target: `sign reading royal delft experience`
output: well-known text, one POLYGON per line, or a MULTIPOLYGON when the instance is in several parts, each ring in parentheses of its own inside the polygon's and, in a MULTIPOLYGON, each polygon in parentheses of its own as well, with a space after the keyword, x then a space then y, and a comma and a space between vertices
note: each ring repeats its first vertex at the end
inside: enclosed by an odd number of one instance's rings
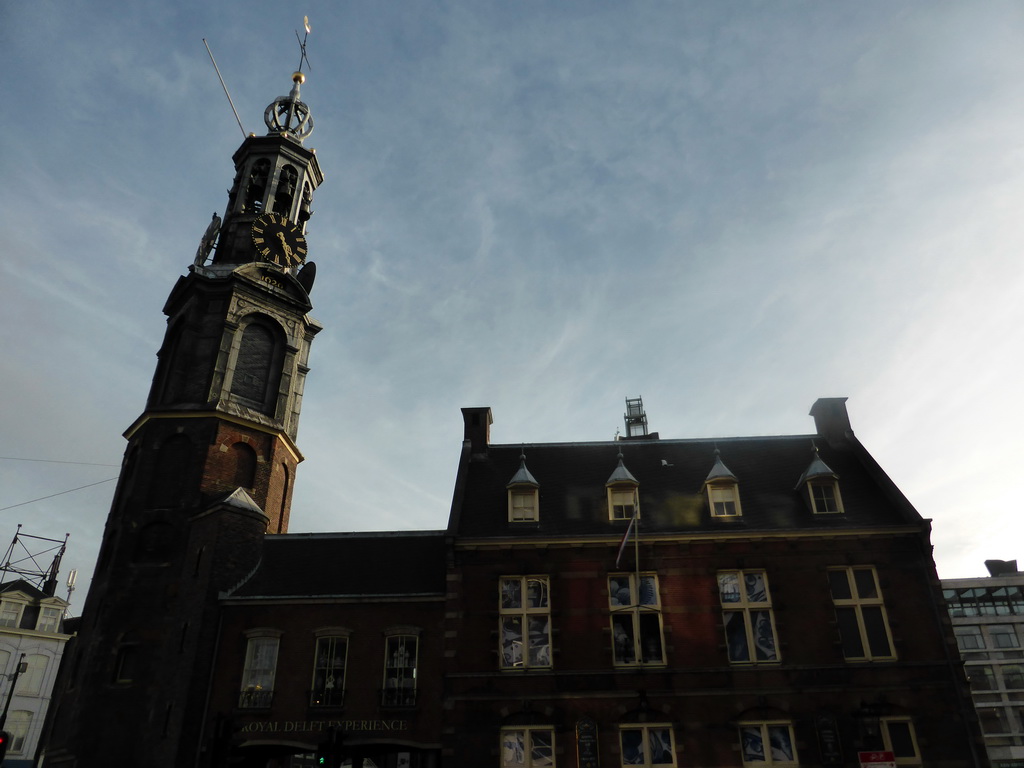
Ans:
POLYGON ((404 731, 409 729, 409 721, 399 719, 391 720, 369 719, 347 719, 343 720, 316 720, 312 721, 298 720, 283 720, 251 721, 242 723, 239 729, 241 733, 275 733, 319 732, 336 729, 346 732, 385 732, 404 731))

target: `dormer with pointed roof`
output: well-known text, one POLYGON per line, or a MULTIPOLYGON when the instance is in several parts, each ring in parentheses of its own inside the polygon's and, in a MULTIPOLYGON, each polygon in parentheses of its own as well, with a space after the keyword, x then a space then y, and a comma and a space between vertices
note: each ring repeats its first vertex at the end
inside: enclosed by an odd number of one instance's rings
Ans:
POLYGON ((539 520, 539 484, 526 466, 525 451, 520 456, 520 466, 507 485, 508 497, 508 519, 510 523, 527 522, 535 522, 539 520))
POLYGON ((798 481, 795 490, 804 490, 812 510, 815 514, 838 514, 844 511, 838 485, 839 476, 824 461, 820 456, 817 446, 813 445, 814 454, 811 462, 798 481))
POLYGON ((606 482, 609 516, 609 520, 631 520, 634 516, 639 517, 639 503, 638 494, 639 482, 625 466, 621 449, 618 454, 618 463, 606 482))
POLYGON ((716 446, 714 453, 715 460, 703 484, 703 490, 707 495, 709 507, 712 517, 738 517, 742 515, 739 492, 739 485, 737 477, 728 468, 721 459, 719 450, 716 446))

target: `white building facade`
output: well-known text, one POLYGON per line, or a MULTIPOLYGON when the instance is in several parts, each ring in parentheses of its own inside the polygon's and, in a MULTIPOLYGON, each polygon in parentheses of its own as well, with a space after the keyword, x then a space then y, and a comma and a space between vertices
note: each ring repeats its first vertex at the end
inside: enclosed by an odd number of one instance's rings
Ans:
POLYGON ((9 734, 9 746, 4 764, 5 768, 28 768, 34 765, 58 670, 69 636, 63 632, 67 601, 46 593, 21 579, 0 584, 0 714, 7 706, 7 715, 3 730, 9 734), (19 665, 23 663, 22 671, 18 673, 19 665))

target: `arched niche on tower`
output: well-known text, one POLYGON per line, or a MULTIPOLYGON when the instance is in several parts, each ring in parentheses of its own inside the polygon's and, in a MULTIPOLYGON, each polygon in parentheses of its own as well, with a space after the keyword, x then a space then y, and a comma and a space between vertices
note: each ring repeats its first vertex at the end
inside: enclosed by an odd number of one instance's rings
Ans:
POLYGON ((271 416, 275 413, 285 353, 286 337, 284 330, 277 321, 264 314, 252 314, 243 318, 239 323, 232 349, 228 386, 229 396, 239 403, 271 416))
POLYGON ((213 349, 202 341, 194 328, 183 318, 178 318, 168 329, 163 346, 158 354, 159 361, 153 389, 153 399, 155 403, 166 405, 206 402, 212 365, 213 349))
POLYGON ((170 436, 163 441, 157 450, 157 457, 149 489, 148 508, 173 508, 182 506, 185 502, 193 472, 193 462, 194 448, 192 440, 185 434, 178 433, 170 436))

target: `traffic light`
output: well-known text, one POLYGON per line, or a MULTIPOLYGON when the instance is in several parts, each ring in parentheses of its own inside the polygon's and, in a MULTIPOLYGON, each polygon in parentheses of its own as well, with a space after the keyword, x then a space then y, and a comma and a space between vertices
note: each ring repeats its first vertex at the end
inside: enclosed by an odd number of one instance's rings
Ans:
POLYGON ((341 753, 342 735, 337 728, 332 727, 328 731, 326 738, 320 744, 316 752, 316 757, 315 764, 317 767, 324 766, 324 768, 338 768, 341 762, 342 757, 341 753))
POLYGON ((4 760, 10 741, 10 735, 5 731, 0 731, 0 764, 4 760))

